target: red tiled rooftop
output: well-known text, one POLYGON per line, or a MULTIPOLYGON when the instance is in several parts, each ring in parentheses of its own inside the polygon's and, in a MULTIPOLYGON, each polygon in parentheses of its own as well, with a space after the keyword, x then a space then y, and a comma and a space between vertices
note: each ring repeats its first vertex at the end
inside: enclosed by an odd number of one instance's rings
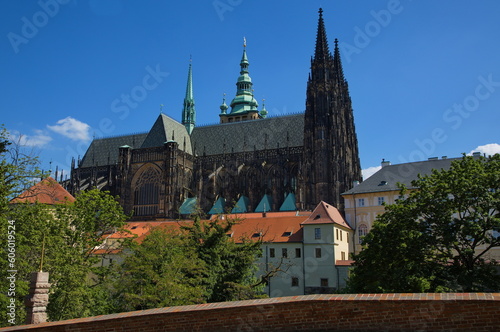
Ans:
POLYGON ((52 205, 57 204, 62 204, 74 202, 75 198, 67 191, 55 180, 51 176, 34 185, 25 191, 17 197, 11 200, 11 204, 20 203, 39 203, 52 205))
POLYGON ((306 220, 301 224, 325 224, 334 223, 345 227, 351 229, 351 228, 344 219, 336 207, 325 202, 321 201, 306 220))

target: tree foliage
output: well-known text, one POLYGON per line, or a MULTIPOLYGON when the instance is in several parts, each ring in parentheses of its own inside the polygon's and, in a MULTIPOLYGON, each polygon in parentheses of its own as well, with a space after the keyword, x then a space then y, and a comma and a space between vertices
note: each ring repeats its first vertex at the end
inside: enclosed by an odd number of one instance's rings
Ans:
POLYGON ((131 241, 123 252, 124 262, 116 267, 117 277, 113 287, 115 311, 139 310, 167 306, 247 299, 261 297, 262 287, 255 280, 254 276, 256 260, 260 253, 260 242, 243 241, 243 243, 236 243, 227 235, 237 221, 232 219, 215 219, 207 222, 195 217, 192 224, 173 229, 155 228, 141 242, 131 241))
MULTIPOLYGON (((91 190, 78 196, 75 202, 67 205, 49 206, 42 204, 30 204, 22 203, 9 206, 2 219, 0 238, 4 244, 8 223, 4 220, 10 220, 15 226, 15 266, 16 272, 17 324, 23 324, 25 315, 24 306, 24 298, 28 293, 30 273, 42 270, 49 273, 51 286, 49 296, 49 303, 47 307, 48 316, 51 321, 96 315, 109 311, 106 294, 106 290, 101 287, 102 277, 106 275, 104 268, 98 266, 99 258, 90 254, 92 250, 102 243, 102 236, 107 230, 121 227, 126 217, 123 213, 117 201, 107 193, 96 190, 91 190)), ((2 255, 0 262, 0 274, 3 279, 8 269, 6 255, 2 255)), ((8 300, 5 291, 0 296, 2 304, 8 300)), ((2 322, 8 322, 5 318, 2 322)))
POLYGON ((233 226, 239 220, 230 218, 221 219, 216 218, 208 222, 201 222, 199 218, 195 217, 192 226, 184 227, 187 232, 187 238, 189 246, 193 247, 201 260, 206 264, 205 295, 207 302, 215 302, 250 299, 258 297, 262 290, 255 278, 256 267, 255 262, 261 254, 261 241, 252 241, 248 239, 239 239, 241 243, 235 243, 233 238, 228 236, 233 226))
MULTIPOLYGON (((356 261, 349 283, 350 291, 355 292, 432 292, 455 291, 500 291, 500 281, 497 262, 490 256, 492 249, 500 246, 500 154, 488 158, 465 156, 459 160, 453 161, 450 170, 433 171, 431 175, 420 177, 411 184, 419 189, 409 193, 408 198, 400 200, 395 204, 387 206, 385 213, 378 218, 369 234, 365 237, 362 251, 353 257, 356 261)), ((407 192, 402 187, 402 195, 407 192)))
POLYGON ((132 241, 128 244, 123 263, 116 266, 116 276, 114 290, 114 310, 118 312, 125 311, 140 310, 168 306, 195 304, 204 302, 202 282, 205 275, 205 266, 203 261, 198 258, 193 247, 188 246, 178 231, 155 228, 141 243, 132 241))

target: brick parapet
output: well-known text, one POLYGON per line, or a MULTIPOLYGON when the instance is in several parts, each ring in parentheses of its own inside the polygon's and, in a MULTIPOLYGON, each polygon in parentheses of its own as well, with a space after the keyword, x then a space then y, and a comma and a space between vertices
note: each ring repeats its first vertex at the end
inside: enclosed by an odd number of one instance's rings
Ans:
POLYGON ((412 330, 493 331, 498 329, 498 318, 500 314, 500 293, 445 293, 441 294, 382 294, 312 295, 193 305, 162 308, 54 322, 5 328, 0 331, 109 331, 176 331, 180 330, 199 331, 232 331, 301 330, 305 331, 338 330, 412 330))

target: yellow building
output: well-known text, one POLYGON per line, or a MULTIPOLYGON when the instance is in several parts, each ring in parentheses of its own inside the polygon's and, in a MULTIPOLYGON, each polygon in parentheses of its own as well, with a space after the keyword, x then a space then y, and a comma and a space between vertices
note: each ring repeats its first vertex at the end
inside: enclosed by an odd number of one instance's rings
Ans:
MULTIPOLYGON (((400 196, 400 190, 397 183, 404 184, 408 190, 416 190, 417 188, 411 185, 412 181, 417 179, 419 175, 428 175, 432 173, 432 170, 448 170, 453 160, 462 159, 442 157, 441 159, 437 158, 430 158, 426 161, 408 163, 392 165, 387 161, 382 161, 381 169, 360 184, 355 184, 353 188, 342 194, 345 200, 345 218, 354 230, 353 234, 354 252, 357 253, 361 250, 362 240, 364 236, 370 231, 377 216, 383 213, 385 209, 384 205, 389 205, 394 203, 400 196)), ((500 248, 492 248, 484 257, 488 259, 500 260, 500 248)), ((477 250, 484 250, 484 247, 478 247, 477 250)), ((478 155, 478 152, 472 155, 478 155)))
POLYGON ((418 189, 410 185, 412 181, 417 179, 419 174, 424 175, 431 174, 433 169, 440 170, 447 170, 451 167, 451 162, 457 158, 450 158, 442 157, 441 159, 435 158, 430 158, 426 161, 408 163, 392 165, 389 161, 382 161, 380 170, 358 185, 356 182, 353 187, 348 191, 342 194, 345 201, 345 218, 355 231, 353 240, 355 253, 358 253, 361 249, 362 239, 370 230, 377 216, 384 213, 384 204, 391 205, 400 197, 400 190, 397 183, 404 184, 409 190, 418 189))

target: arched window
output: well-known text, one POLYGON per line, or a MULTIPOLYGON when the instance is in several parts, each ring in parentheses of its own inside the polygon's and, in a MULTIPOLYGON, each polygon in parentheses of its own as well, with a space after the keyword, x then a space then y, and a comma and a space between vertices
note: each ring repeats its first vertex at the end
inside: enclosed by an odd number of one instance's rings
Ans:
POLYGON ((368 227, 364 224, 360 224, 358 227, 358 233, 359 243, 361 244, 363 242, 363 238, 368 232, 368 227))
POLYGON ((158 171, 151 167, 150 167, 141 174, 136 184, 134 194, 134 215, 139 216, 154 215, 158 213, 159 205, 159 195, 160 183, 161 179, 158 171))

